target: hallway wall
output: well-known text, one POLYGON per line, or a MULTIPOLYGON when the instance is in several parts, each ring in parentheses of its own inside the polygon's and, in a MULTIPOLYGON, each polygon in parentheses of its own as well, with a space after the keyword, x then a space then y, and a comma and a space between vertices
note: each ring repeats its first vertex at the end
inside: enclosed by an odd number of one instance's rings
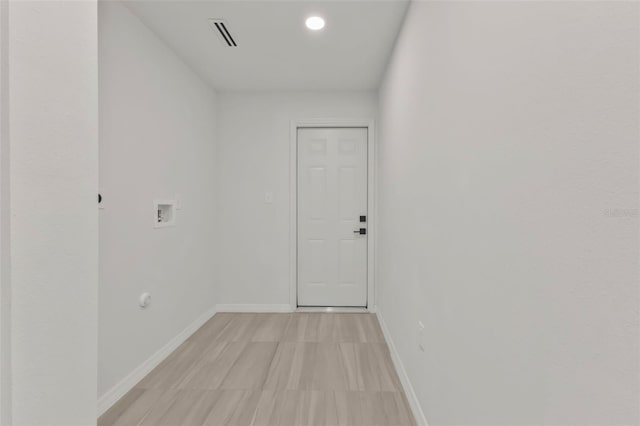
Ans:
POLYGON ((287 309, 289 305, 290 273, 289 235, 290 225, 289 171, 290 167, 290 126, 292 120, 337 118, 342 119, 374 119, 376 112, 376 95, 370 92, 229 92, 218 94, 219 145, 217 175, 217 220, 220 226, 217 236, 217 266, 216 277, 219 303, 227 305, 269 305, 277 309, 287 309), (273 193, 273 204, 265 203, 265 192, 273 193))
POLYGON ((7 254, 10 239, 10 266, 3 262, 3 286, 10 280, 11 288, 2 295, 11 298, 10 367, 2 364, 2 369, 11 368, 11 425, 90 425, 96 419, 98 222, 96 199, 98 175, 98 135, 97 2, 88 0, 79 2, 15 1, 1 5, 7 13, 2 36, 8 36, 8 76, 8 98, 2 97, 2 114, 8 113, 8 128, 3 128, 3 145, 8 132, 10 147, 3 146, 2 216, 6 219, 7 200, 11 204, 10 223, 2 223, 2 251, 7 254))
POLYGON ((100 97, 100 185, 105 207, 100 212, 99 358, 98 391, 101 396, 214 306, 214 224, 216 164, 215 93, 135 16, 121 3, 106 1, 99 5, 100 97), (154 228, 154 204, 155 199, 176 199, 179 204, 174 227, 154 228), (138 296, 147 291, 153 295, 148 309, 138 307, 138 296))
POLYGON ((9 137, 9 63, 8 1, 0 0, 0 425, 10 424, 11 400, 11 322, 10 251, 10 213, 9 209, 10 195, 10 169, 9 150, 10 146, 9 137))
POLYGON ((638 424, 638 414, 638 151, 639 35, 637 3, 585 2, 413 2, 380 91, 381 139, 379 158, 378 304, 430 424, 510 425, 515 424, 638 424), (419 348, 418 321, 424 322, 424 353, 419 348))

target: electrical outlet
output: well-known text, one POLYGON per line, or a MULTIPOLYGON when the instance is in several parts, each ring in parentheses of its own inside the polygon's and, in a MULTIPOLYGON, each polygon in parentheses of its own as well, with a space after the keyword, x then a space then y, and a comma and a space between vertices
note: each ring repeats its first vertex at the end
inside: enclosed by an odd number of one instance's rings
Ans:
POLYGON ((420 321, 418 321, 418 348, 423 352, 425 352, 424 335, 424 324, 420 321))

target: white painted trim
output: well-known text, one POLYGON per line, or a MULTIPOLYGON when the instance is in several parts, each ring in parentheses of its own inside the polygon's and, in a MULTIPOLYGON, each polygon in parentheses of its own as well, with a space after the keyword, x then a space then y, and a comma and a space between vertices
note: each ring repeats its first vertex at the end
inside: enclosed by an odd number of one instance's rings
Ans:
MULTIPOLYGON (((379 189, 379 182, 380 174, 374 173, 372 177, 373 181, 373 191, 370 200, 370 207, 372 204, 372 210, 370 228, 374 229, 372 237, 373 239, 373 257, 374 261, 372 266, 373 286, 372 294, 377 295, 378 285, 375 279, 378 275, 378 271, 379 265, 377 256, 377 252, 379 231, 379 226, 378 217, 379 207, 375 197, 377 196, 379 189)), ((373 151, 372 166, 373 170, 377 170, 378 166, 379 151, 380 147, 378 143, 374 143, 373 151)), ((377 305, 378 299, 374 297, 374 302, 370 307, 369 311, 372 313, 377 313, 377 305)), ((373 131, 376 131, 376 122, 372 123, 373 131)))
POLYGON ((377 145, 375 137, 375 121, 371 119, 342 119, 330 118, 328 119, 316 119, 292 120, 290 124, 290 169, 289 173, 290 187, 290 239, 289 243, 290 259, 290 308, 292 312, 298 308, 297 301, 297 129, 307 127, 324 127, 331 128, 342 127, 349 128, 356 127, 367 128, 368 178, 367 186, 368 190, 367 198, 368 202, 368 224, 369 232, 367 242, 367 310, 374 313, 376 305, 375 300, 375 244, 377 231, 376 222, 375 200, 376 170, 376 159, 377 145))
POLYGON ((370 311, 366 308, 348 307, 298 307, 295 312, 298 313, 367 313, 370 311))
POLYGON ((285 313, 292 312, 291 306, 288 304, 221 304, 216 306, 216 312, 229 312, 252 313, 285 313))
POLYGON ((376 179, 376 159, 377 145, 375 135, 375 121, 371 119, 367 125, 368 133, 368 174, 367 215, 367 226, 368 230, 367 247, 367 309, 371 312, 375 312, 376 301, 375 296, 375 273, 376 269, 375 244, 377 236, 377 230, 376 221, 377 217, 375 209, 375 199, 376 189, 375 185, 376 179))
POLYGON ((131 372, 123 379, 113 387, 102 395, 98 400, 98 416, 101 416, 157 366, 183 343, 204 324, 213 317, 216 312, 215 308, 211 308, 191 323, 186 328, 173 338, 164 346, 131 372))
POLYGON ((400 358, 383 316, 378 311, 377 315, 383 334, 389 348, 392 361, 396 369, 404 391, 418 426, 428 426, 426 418, 418 400, 409 377, 400 358))

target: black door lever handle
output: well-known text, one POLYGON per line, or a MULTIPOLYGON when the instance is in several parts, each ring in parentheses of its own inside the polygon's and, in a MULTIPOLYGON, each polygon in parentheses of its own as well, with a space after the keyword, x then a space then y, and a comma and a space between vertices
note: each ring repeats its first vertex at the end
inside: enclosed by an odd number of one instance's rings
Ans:
POLYGON ((354 230, 353 233, 355 234, 366 235, 367 233, 367 232, 366 228, 361 228, 358 230, 354 230))

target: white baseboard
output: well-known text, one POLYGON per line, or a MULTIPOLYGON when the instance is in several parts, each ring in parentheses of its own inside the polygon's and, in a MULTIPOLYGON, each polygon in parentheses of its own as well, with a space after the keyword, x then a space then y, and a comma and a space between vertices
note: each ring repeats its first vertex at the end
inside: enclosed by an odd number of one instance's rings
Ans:
POLYGON ((293 311, 290 304, 220 304, 216 306, 216 312, 233 312, 256 313, 287 313, 293 311))
POLYGON ((99 397, 97 411, 99 417, 103 414, 136 385, 141 380, 196 331, 216 313, 215 307, 204 313, 173 338, 164 346, 130 373, 112 388, 99 397))
POLYGON ((419 426, 428 426, 426 419, 418 400, 413 387, 398 353, 392 338, 382 315, 379 309, 376 314, 378 318, 382 331, 389 348, 392 360, 398 374, 406 396, 416 421, 419 426))
POLYGON ((355 307, 303 307, 299 307, 294 311, 297 313, 368 313, 370 312, 367 308, 363 307, 359 308, 355 307))

